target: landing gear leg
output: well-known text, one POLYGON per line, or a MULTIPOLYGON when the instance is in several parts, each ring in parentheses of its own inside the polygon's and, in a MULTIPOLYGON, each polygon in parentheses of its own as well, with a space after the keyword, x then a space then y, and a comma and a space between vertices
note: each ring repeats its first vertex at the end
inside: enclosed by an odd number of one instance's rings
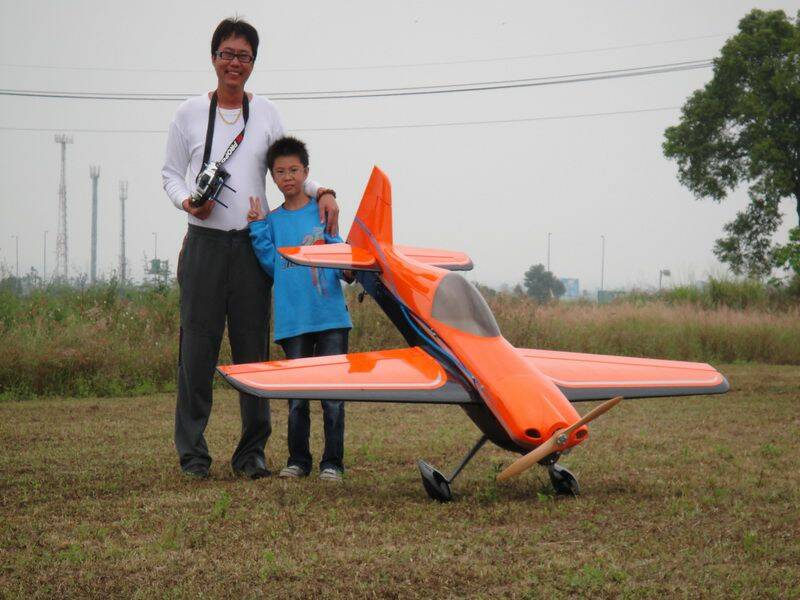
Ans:
POLYGON ((562 495, 577 496, 580 492, 580 488, 577 480, 570 471, 554 462, 548 465, 548 473, 552 484, 557 494, 562 495))
POLYGON ((448 479, 442 473, 426 462, 420 459, 417 464, 421 475, 423 484, 426 491, 430 498, 442 502, 448 502, 452 500, 450 485, 457 476, 485 443, 489 439, 484 434, 476 443, 465 456, 448 479))

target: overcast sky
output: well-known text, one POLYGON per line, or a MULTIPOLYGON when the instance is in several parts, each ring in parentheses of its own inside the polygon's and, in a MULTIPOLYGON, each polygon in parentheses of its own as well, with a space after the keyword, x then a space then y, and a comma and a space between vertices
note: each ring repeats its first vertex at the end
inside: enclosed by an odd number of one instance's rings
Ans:
MULTIPOLYGON (((600 286, 601 235, 606 235, 605 289, 657 285, 659 268, 671 268, 674 283, 683 283, 726 272, 712 254, 713 241, 748 199, 741 190, 722 204, 697 200, 676 182, 676 165, 663 158, 661 147, 665 128, 678 122, 679 106, 711 77, 710 68, 632 78, 502 90, 386 98, 276 101, 289 130, 309 143, 312 177, 338 191, 343 233, 347 232, 373 163, 379 165, 392 179, 396 241, 404 244, 467 251, 477 266, 470 278, 495 286, 520 281, 529 265, 547 261, 547 233, 551 234, 551 269, 560 277, 578 277, 584 290, 600 286)), ((0 85, 1 89, 198 94, 215 87, 209 45, 212 30, 223 17, 239 14, 258 28, 262 42, 248 90, 261 94, 431 85, 556 76, 713 58, 754 3, 735 0, 516 2, 174 2, 26 1, 0 0, 0 85)), ((142 277, 144 256, 152 257, 157 232, 159 257, 175 261, 186 226, 185 215, 174 208, 160 186, 167 127, 179 102, 51 99, 0 96, 0 262, 15 268, 14 234, 20 237, 20 269, 42 268, 44 230, 48 233, 48 273, 54 269, 58 206, 59 148, 52 138, 59 131, 75 137, 67 152, 69 258, 71 273, 89 271, 91 195, 89 165, 100 165, 98 267, 105 276, 117 268, 119 249, 119 180, 128 180, 128 257, 133 277, 142 277)), ((760 2, 758 8, 797 12, 797 2, 760 2)), ((797 221, 787 202, 782 237, 797 221)), ((271 183, 268 200, 273 208, 280 200, 271 183)))

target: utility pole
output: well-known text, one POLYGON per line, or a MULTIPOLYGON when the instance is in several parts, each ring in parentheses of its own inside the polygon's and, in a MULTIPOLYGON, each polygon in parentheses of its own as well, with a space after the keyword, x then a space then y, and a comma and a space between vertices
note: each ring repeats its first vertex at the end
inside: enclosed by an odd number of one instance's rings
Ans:
POLYGON ((61 145, 61 166, 59 190, 59 218, 57 240, 56 276, 67 279, 68 275, 68 249, 67 226, 67 208, 66 185, 65 171, 66 157, 66 145, 73 143, 73 137, 65 134, 57 134, 55 137, 55 142, 61 145))
POLYGON ((20 276, 19 261, 19 236, 17 235, 12 235, 11 237, 15 238, 16 254, 16 277, 18 280, 20 276))
POLYGON ((551 269, 550 264, 550 259, 551 253, 550 255, 551 243, 551 237, 552 233, 548 232, 547 237, 547 269, 548 273, 551 269))
POLYGON ((48 232, 46 229, 44 232, 43 261, 43 272, 42 279, 43 285, 46 280, 46 274, 47 276, 46 267, 47 245, 47 236, 48 232))
POLYGON ((157 232, 153 232, 152 234, 154 237, 154 259, 157 259, 157 244, 158 236, 157 232))
POLYGON ((121 213, 120 253, 119 258, 119 271, 120 285, 123 286, 126 284, 126 267, 127 263, 126 258, 126 228, 125 205, 128 194, 128 181, 121 180, 119 183, 119 194, 121 213))
POLYGON ((603 291, 604 289, 604 266, 605 244, 606 240, 605 235, 601 235, 602 242, 601 259, 601 277, 600 290, 603 291))
POLYGON ((96 283, 97 264, 97 223, 98 201, 98 181, 100 173, 100 166, 90 166, 90 177, 92 180, 92 205, 91 228, 91 252, 90 275, 90 284, 93 285, 96 283))

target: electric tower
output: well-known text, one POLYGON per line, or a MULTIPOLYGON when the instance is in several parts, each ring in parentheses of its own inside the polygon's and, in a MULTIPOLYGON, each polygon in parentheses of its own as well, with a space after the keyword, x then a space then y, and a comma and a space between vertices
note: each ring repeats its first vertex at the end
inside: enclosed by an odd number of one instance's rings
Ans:
POLYGON ((90 284, 93 285, 96 283, 97 268, 97 223, 98 201, 98 181, 100 173, 100 166, 90 166, 90 177, 92 181, 92 205, 91 228, 91 253, 90 276, 90 284))
POLYGON ((43 257, 43 273, 42 277, 43 285, 46 281, 47 277, 47 238, 48 230, 45 230, 44 233, 43 257))
POLYGON ((126 228, 125 205, 128 194, 128 181, 119 181, 119 191, 121 222, 120 243, 119 268, 119 275, 120 283, 123 287, 126 283, 126 276, 127 278, 126 267, 127 263, 126 258, 126 228))
POLYGON ((67 226, 67 207, 65 167, 66 161, 66 145, 73 143, 73 137, 65 134, 57 134, 55 137, 55 142, 61 145, 61 165, 59 189, 59 205, 57 243, 57 254, 55 276, 68 279, 68 249, 67 226))

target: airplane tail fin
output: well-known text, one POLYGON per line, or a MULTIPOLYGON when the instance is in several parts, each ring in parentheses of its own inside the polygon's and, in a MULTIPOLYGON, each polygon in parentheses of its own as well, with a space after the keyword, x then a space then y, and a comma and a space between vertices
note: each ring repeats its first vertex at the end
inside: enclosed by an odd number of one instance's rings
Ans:
POLYGON ((391 185, 388 177, 378 167, 374 167, 364 193, 353 224, 347 239, 347 243, 355 247, 369 250, 378 243, 393 244, 391 197, 391 185))

